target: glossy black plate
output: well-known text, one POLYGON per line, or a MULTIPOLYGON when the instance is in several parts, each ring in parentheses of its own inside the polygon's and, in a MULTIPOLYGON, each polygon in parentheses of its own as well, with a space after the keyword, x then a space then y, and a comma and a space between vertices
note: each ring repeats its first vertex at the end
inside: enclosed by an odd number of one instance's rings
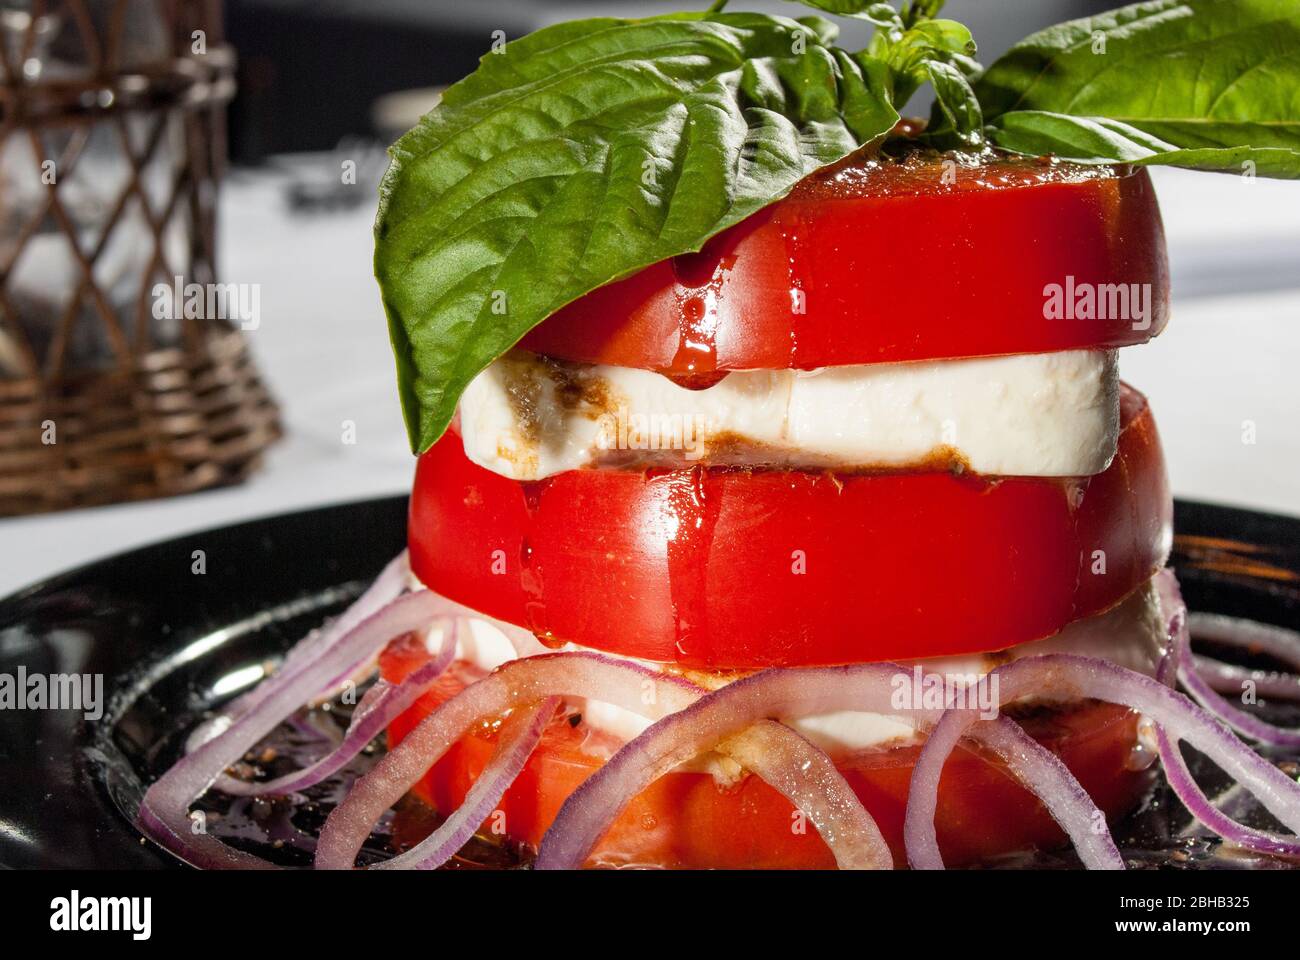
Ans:
MULTIPOLYGON (((142 837, 129 821, 145 783, 172 762, 187 731, 207 709, 242 689, 252 668, 279 653, 322 618, 342 608, 404 544, 406 499, 395 497, 306 511, 188 535, 82 567, 0 601, 0 672, 103 674, 107 706, 101 719, 87 722, 79 711, 0 711, 0 865, 9 867, 158 868, 178 863, 142 837), (196 572, 199 550, 206 572, 196 572)), ((1177 542, 1173 561, 1192 609, 1242 616, 1291 627, 1300 626, 1300 519, 1182 501, 1176 507, 1177 542)))

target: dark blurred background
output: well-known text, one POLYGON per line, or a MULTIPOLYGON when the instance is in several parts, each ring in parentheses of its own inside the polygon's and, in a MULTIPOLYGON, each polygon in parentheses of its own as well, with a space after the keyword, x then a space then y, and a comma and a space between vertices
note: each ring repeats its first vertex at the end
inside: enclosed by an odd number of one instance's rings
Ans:
MULTIPOLYGON (((400 124, 410 116, 406 105, 419 105, 419 98, 375 109, 382 94, 448 84, 469 73, 490 44, 493 31, 503 30, 509 40, 556 21, 599 15, 636 16, 707 5, 703 0, 404 0, 226 0, 227 34, 239 53, 239 92, 230 111, 232 160, 253 164, 272 154, 333 148, 343 137, 375 135, 386 139, 390 132, 377 111, 400 124)), ((1114 6, 1099 0, 950 0, 943 13, 969 24, 980 45, 980 57, 986 64, 1015 40, 1046 25, 1114 6)), ((733 0, 733 8, 802 15, 813 11, 794 2, 733 0)), ((840 19, 844 45, 854 49, 866 45, 870 26, 840 19)))

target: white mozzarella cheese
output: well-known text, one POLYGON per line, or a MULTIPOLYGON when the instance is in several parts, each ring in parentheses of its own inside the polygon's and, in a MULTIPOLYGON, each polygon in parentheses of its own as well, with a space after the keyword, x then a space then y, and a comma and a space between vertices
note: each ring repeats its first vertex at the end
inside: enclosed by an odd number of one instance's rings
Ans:
POLYGON ((691 390, 653 372, 619 367, 560 362, 516 350, 492 364, 470 384, 460 403, 460 430, 468 458, 488 469, 516 480, 539 479, 565 470, 631 463, 686 464, 701 462, 818 469, 904 468, 937 462, 987 475, 1060 477, 1093 475, 1106 469, 1115 453, 1119 426, 1117 352, 1080 350, 1047 354, 827 368, 819 371, 735 371, 707 389, 691 390))

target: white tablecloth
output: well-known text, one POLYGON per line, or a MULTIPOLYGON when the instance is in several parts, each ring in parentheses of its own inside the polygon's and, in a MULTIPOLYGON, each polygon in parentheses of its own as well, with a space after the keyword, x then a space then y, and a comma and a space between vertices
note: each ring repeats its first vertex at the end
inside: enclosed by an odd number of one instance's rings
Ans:
MULTIPOLYGON (((275 177, 243 174, 228 180, 222 199, 221 266, 224 280, 261 283, 261 326, 248 337, 265 376, 283 406, 288 435, 269 455, 264 469, 243 486, 164 500, 0 521, 0 595, 71 566, 180 533, 305 507, 405 491, 414 467, 401 424, 384 321, 371 271, 370 209, 302 218, 288 215, 275 177), (344 444, 344 421, 355 422, 356 443, 344 444)), ((1123 376, 1150 396, 1162 432, 1176 495, 1300 514, 1300 375, 1300 185, 1173 171, 1156 171, 1169 240, 1175 287, 1174 319, 1167 333, 1151 344, 1122 353, 1123 376), (1253 422, 1257 442, 1243 444, 1243 423, 1253 422)))

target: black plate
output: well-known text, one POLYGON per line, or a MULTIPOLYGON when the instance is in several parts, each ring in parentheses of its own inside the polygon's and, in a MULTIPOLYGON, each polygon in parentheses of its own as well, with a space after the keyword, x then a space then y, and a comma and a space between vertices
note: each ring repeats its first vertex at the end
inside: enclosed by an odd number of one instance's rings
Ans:
MULTIPOLYGON (((0 710, 0 863, 9 867, 158 868, 178 862, 142 838, 129 821, 144 783, 168 765, 185 730, 216 702, 226 697, 243 670, 279 652, 325 616, 342 608, 404 544, 406 498, 393 497, 296 513, 185 536, 79 568, 0 601, 0 673, 102 673, 107 709, 99 721, 86 721, 80 712, 0 710), (195 573, 196 551, 201 551, 207 572, 195 573)), ((1177 542, 1173 561, 1191 608, 1300 627, 1300 520, 1192 502, 1176 504, 1177 542)))

